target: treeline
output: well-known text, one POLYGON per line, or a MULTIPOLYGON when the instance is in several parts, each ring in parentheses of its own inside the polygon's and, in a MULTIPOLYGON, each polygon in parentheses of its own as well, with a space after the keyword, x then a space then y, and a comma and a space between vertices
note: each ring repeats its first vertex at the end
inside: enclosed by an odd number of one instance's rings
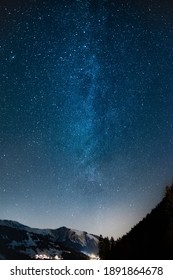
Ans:
POLYGON ((173 259, 173 183, 170 187, 166 187, 165 196, 161 202, 141 221, 135 226, 131 230, 131 231, 122 237, 115 241, 112 236, 110 239, 108 237, 104 238, 100 234, 99 243, 99 253, 100 259, 108 260, 123 259, 164 259, 173 259))
POLYGON ((112 237, 109 239, 108 237, 104 238, 102 237, 104 236, 100 235, 99 240, 99 255, 100 259, 107 260, 112 259, 115 247, 115 243, 116 245, 114 238, 112 237))
POLYGON ((103 238, 102 234, 101 236, 100 234, 99 241, 99 258, 103 260, 124 259, 123 258, 122 256, 120 257, 122 251, 121 249, 123 245, 123 239, 125 236, 125 234, 122 238, 118 238, 116 241, 112 236, 110 239, 107 237, 103 238), (118 256, 117 254, 118 252, 118 256))

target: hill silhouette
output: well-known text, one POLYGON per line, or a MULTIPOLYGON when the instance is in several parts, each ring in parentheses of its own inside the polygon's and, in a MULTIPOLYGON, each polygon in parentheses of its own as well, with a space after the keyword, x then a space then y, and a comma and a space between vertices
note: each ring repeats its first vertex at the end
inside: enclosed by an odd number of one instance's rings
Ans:
POLYGON ((130 232, 125 235, 121 238, 116 241, 114 241, 112 237, 110 241, 108 238, 103 238, 100 235, 99 250, 101 259, 127 259, 131 260, 138 259, 146 260, 153 259, 159 260, 173 259, 173 183, 171 187, 166 187, 165 194, 164 198, 162 200, 146 217, 130 230, 130 232))

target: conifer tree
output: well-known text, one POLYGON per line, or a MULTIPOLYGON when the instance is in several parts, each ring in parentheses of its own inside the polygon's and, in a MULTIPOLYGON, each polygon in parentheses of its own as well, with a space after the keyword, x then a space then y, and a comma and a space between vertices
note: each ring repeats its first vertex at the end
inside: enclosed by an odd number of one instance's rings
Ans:
POLYGON ((100 259, 104 259, 104 240, 102 235, 100 235, 99 238, 99 257, 100 259))

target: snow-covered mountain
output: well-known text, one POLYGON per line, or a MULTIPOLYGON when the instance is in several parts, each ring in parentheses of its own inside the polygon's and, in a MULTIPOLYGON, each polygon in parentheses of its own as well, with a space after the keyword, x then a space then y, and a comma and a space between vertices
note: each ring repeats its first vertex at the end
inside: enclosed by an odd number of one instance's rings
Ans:
POLYGON ((66 259, 88 259, 90 255, 98 255, 98 236, 93 235, 83 231, 80 231, 63 227, 56 229, 43 229, 31 228, 17 222, 8 220, 0 220, 0 259, 66 259))

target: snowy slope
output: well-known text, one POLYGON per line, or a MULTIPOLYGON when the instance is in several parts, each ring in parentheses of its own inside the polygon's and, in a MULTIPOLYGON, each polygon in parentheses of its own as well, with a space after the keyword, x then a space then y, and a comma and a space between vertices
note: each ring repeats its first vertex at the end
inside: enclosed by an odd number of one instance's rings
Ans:
POLYGON ((98 254, 98 237, 93 235, 86 232, 76 230, 63 227, 56 229, 43 229, 31 228, 14 221, 4 220, 0 220, 0 254, 1 258, 13 259, 40 258, 54 259, 68 258, 74 259, 86 258, 80 253, 84 252, 88 255, 94 254, 98 254), (71 254, 70 256, 67 254, 71 254))

